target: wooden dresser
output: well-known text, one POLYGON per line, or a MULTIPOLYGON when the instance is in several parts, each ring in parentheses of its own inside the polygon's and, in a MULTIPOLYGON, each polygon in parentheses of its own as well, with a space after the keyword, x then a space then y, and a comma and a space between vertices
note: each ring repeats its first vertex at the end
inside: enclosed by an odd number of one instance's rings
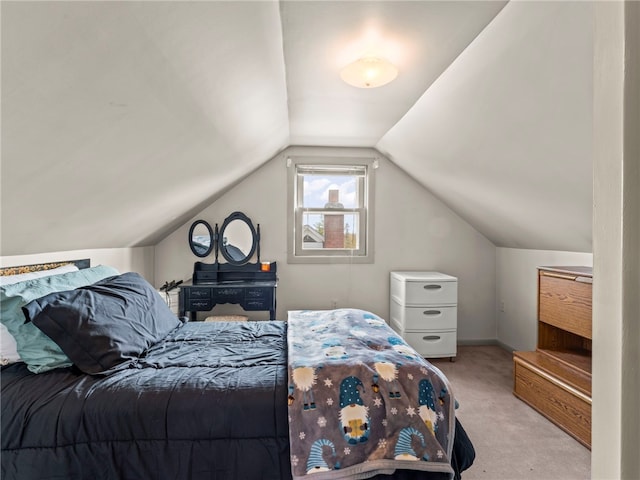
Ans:
POLYGON ((514 394, 589 448, 591 444, 591 371, 592 315, 592 267, 538 267, 538 336, 536 351, 514 351, 514 394))

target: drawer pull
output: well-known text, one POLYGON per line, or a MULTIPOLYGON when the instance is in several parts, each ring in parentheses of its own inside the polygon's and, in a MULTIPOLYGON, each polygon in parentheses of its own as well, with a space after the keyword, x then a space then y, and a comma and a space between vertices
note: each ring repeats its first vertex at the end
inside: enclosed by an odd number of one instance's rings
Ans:
POLYGON ((441 337, 437 335, 428 335, 423 337, 423 340, 430 341, 435 341, 440 340, 441 337))
POLYGON ((576 276, 574 275, 557 273, 553 272, 541 271, 543 272, 540 272, 542 276, 546 276, 548 277, 564 279, 571 280, 575 280, 576 276))
POLYGON ((440 315, 442 312, 439 310, 427 310, 423 312, 424 315, 431 316, 440 315))
POLYGON ((438 290, 442 288, 442 285, 434 284, 428 284, 423 286, 423 288, 426 290, 438 290))
POLYGON ((589 277, 580 276, 576 277, 575 281, 582 283, 585 283, 592 284, 592 278, 590 277, 589 277))
POLYGON ((193 308, 204 308, 209 306, 207 305, 209 305, 207 301, 192 301, 190 302, 190 306, 193 310, 193 308))
POLYGON ((539 273, 543 276, 564 279, 575 281, 582 283, 592 283, 592 278, 587 276, 574 275, 568 274, 564 274, 552 272, 543 271, 539 273))
POLYGON ((208 298, 210 295, 209 291, 197 290, 193 289, 195 290, 191 290, 190 295, 191 298, 208 298))

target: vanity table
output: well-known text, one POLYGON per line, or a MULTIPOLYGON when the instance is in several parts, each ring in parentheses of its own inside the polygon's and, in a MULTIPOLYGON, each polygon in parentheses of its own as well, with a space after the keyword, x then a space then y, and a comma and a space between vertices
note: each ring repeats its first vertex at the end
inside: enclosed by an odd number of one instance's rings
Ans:
POLYGON ((255 228, 249 218, 241 212, 233 212, 224 222, 219 231, 217 223, 214 230, 204 219, 194 222, 189 231, 189 244, 194 255, 202 258, 208 256, 213 250, 216 260, 211 264, 199 261, 194 263, 192 282, 180 286, 179 297, 179 313, 182 317, 188 313, 190 320, 195 321, 199 311, 211 311, 216 305, 230 303, 239 305, 246 311, 269 311, 270 320, 275 320, 276 310, 277 262, 260 262, 260 234, 259 225, 255 228), (227 262, 218 262, 219 252, 227 262), (249 262, 257 253, 257 263, 249 262))
POLYGON ((229 303, 238 304, 246 311, 269 311, 270 320, 275 320, 277 279, 276 274, 276 265, 274 261, 270 265, 271 270, 267 272, 246 270, 244 275, 238 275, 236 271, 231 272, 217 271, 216 280, 202 280, 195 284, 180 285, 179 302, 180 315, 184 317, 188 313, 191 321, 195 321, 198 311, 210 311, 218 304, 224 304, 229 303))

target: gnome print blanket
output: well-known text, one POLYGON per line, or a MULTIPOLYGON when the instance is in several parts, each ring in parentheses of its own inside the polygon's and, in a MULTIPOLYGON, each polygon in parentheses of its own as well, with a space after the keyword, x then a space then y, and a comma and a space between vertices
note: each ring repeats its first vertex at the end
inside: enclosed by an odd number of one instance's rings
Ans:
POLYGON ((397 469, 406 469, 453 473, 450 463, 455 431, 454 400, 447 380, 439 370, 421 357, 379 317, 369 312, 353 309, 319 311, 290 311, 288 318, 288 404, 291 465, 294 480, 313 473, 315 479, 361 479, 382 473, 391 474, 397 469))

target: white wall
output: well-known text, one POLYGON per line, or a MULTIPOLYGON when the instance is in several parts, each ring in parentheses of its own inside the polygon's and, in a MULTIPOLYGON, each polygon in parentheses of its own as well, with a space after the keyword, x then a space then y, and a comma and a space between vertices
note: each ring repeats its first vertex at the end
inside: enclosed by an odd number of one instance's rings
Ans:
POLYGON ((376 146, 498 246, 520 248, 572 251, 591 251, 592 189, 592 131, 593 1, 511 1, 424 93, 411 109, 383 136, 376 146))
POLYGON ((594 91, 594 224, 593 378, 592 479, 640 479, 640 457, 637 452, 640 439, 640 305, 640 196, 638 187, 640 181, 640 105, 640 3, 630 2, 600 2, 596 4, 594 91))
MULTIPOLYGON (((287 264, 287 174, 286 159, 287 150, 270 161, 192 219, 204 219, 212 225, 221 224, 232 211, 241 210, 262 227, 261 260, 278 261, 277 318, 284 319, 288 309, 329 309, 335 299, 338 307, 365 308, 387 319, 389 310, 389 272, 393 270, 436 270, 459 277, 459 301, 458 336, 461 341, 494 341, 496 332, 495 313, 495 246, 411 178, 380 154, 380 166, 375 172, 375 262, 371 264, 335 264, 329 265, 287 264)), ((189 249, 187 239, 190 221, 156 245, 155 280, 157 287, 167 280, 190 278, 196 258, 189 249)), ((213 255, 205 260, 213 263, 213 255)), ((251 314, 252 318, 266 318, 251 314)))
POLYGON ((97 249, 56 252, 0 257, 0 266, 5 267, 9 266, 26 265, 48 262, 53 262, 65 260, 74 260, 87 258, 91 260, 91 266, 104 265, 112 266, 122 273, 131 271, 136 272, 152 283, 154 279, 154 247, 135 247, 131 248, 97 249))
POLYGON ((593 257, 592 253, 567 252, 505 248, 497 248, 496 257, 496 272, 497 280, 496 299, 497 339, 502 345, 514 350, 534 350, 537 342, 537 266, 593 266, 593 257))

